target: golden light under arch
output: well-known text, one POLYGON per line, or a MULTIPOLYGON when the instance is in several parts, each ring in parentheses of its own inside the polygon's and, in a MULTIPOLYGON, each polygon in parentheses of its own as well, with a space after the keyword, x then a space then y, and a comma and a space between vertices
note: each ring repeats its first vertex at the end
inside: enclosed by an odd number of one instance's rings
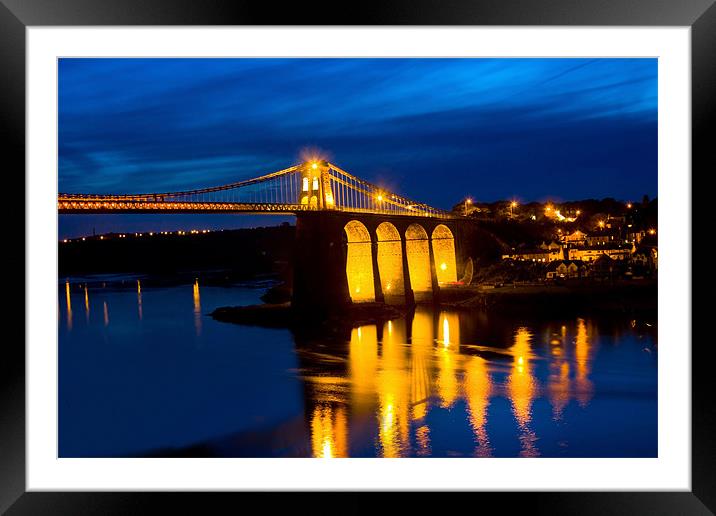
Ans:
POLYGON ((400 233, 394 225, 388 222, 383 222, 376 228, 377 242, 377 259, 382 289, 386 303, 400 303, 404 301, 405 292, 404 285, 402 250, 400 233))
POLYGON ((370 235, 365 225, 355 219, 345 225, 344 229, 347 239, 347 250, 346 273, 351 299, 354 303, 375 301, 375 292, 372 262, 372 247, 370 235))
POLYGON ((405 236, 406 240, 406 251, 411 285, 416 301, 423 299, 428 298, 432 295, 432 286, 428 235, 424 228, 418 224, 411 224, 406 230, 405 236))
POLYGON ((432 240, 433 252, 435 263, 436 276, 439 284, 445 283, 456 282, 457 278, 454 238, 452 232, 447 226, 441 224, 436 226, 432 233, 432 240))

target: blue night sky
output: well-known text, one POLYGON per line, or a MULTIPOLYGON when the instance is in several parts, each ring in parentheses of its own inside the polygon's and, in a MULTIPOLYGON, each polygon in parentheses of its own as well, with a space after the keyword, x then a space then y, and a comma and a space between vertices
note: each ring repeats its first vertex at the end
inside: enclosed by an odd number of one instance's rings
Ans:
MULTIPOLYGON (((523 201, 613 197, 625 200, 657 195, 657 59, 392 59, 60 59, 59 68, 59 191, 83 193, 133 193, 177 190, 223 184, 281 169, 299 162, 302 149, 320 149, 331 161, 360 177, 437 207, 448 208, 467 195, 484 202, 513 197, 523 201)), ((218 215, 128 215, 120 216, 60 216, 60 238, 93 232, 231 227, 274 224, 284 219, 218 215)))

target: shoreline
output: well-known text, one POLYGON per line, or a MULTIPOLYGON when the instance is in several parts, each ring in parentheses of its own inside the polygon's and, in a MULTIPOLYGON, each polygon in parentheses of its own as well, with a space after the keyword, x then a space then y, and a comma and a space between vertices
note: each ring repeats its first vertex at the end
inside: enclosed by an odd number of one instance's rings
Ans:
POLYGON ((658 282, 654 280, 633 280, 612 282, 520 285, 507 286, 486 289, 478 287, 472 287, 461 289, 444 290, 441 294, 441 306, 457 309, 475 309, 517 311, 528 309, 537 312, 557 312, 562 313, 577 310, 600 311, 627 311, 635 309, 642 311, 656 310, 658 306, 658 282))
MULTIPOLYGON (((549 285, 517 286, 483 290, 478 287, 447 289, 440 291, 441 302, 426 304, 435 308, 462 311, 471 311, 517 315, 533 314, 559 316, 582 314, 656 315, 658 304, 658 286, 656 280, 636 283, 549 285)), ((304 328, 308 311, 294 308, 288 303, 266 303, 258 305, 220 307, 208 314, 217 321, 250 326, 290 329, 304 328)), ((413 310, 416 306, 400 305, 388 305, 381 303, 362 303, 345 307, 326 314, 317 321, 312 313, 316 326, 322 328, 356 327, 360 325, 381 323, 404 316, 413 310)))

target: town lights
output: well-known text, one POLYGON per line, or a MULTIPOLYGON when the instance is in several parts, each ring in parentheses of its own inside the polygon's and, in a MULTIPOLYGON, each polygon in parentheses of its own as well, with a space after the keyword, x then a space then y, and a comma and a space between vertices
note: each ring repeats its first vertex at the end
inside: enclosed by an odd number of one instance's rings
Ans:
POLYGON ((605 226, 605 222, 601 220, 598 222, 598 226, 601 228, 604 228, 605 226))
POLYGON ((627 205, 626 205, 628 209, 631 209, 632 208, 632 204, 631 203, 627 203, 627 205))

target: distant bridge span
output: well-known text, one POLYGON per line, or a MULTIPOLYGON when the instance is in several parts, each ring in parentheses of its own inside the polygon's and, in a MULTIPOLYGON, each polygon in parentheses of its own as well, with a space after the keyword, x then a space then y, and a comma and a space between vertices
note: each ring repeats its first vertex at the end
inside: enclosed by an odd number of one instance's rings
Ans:
POLYGON ((394 193, 359 178, 326 161, 312 161, 255 178, 226 185, 186 191, 142 194, 80 194, 62 193, 58 195, 58 213, 63 214, 177 213, 231 213, 297 215, 296 250, 294 260, 293 303, 304 306, 330 306, 373 301, 400 304, 436 300, 441 288, 458 283, 458 279, 472 266, 463 241, 470 239, 465 218, 394 193))

